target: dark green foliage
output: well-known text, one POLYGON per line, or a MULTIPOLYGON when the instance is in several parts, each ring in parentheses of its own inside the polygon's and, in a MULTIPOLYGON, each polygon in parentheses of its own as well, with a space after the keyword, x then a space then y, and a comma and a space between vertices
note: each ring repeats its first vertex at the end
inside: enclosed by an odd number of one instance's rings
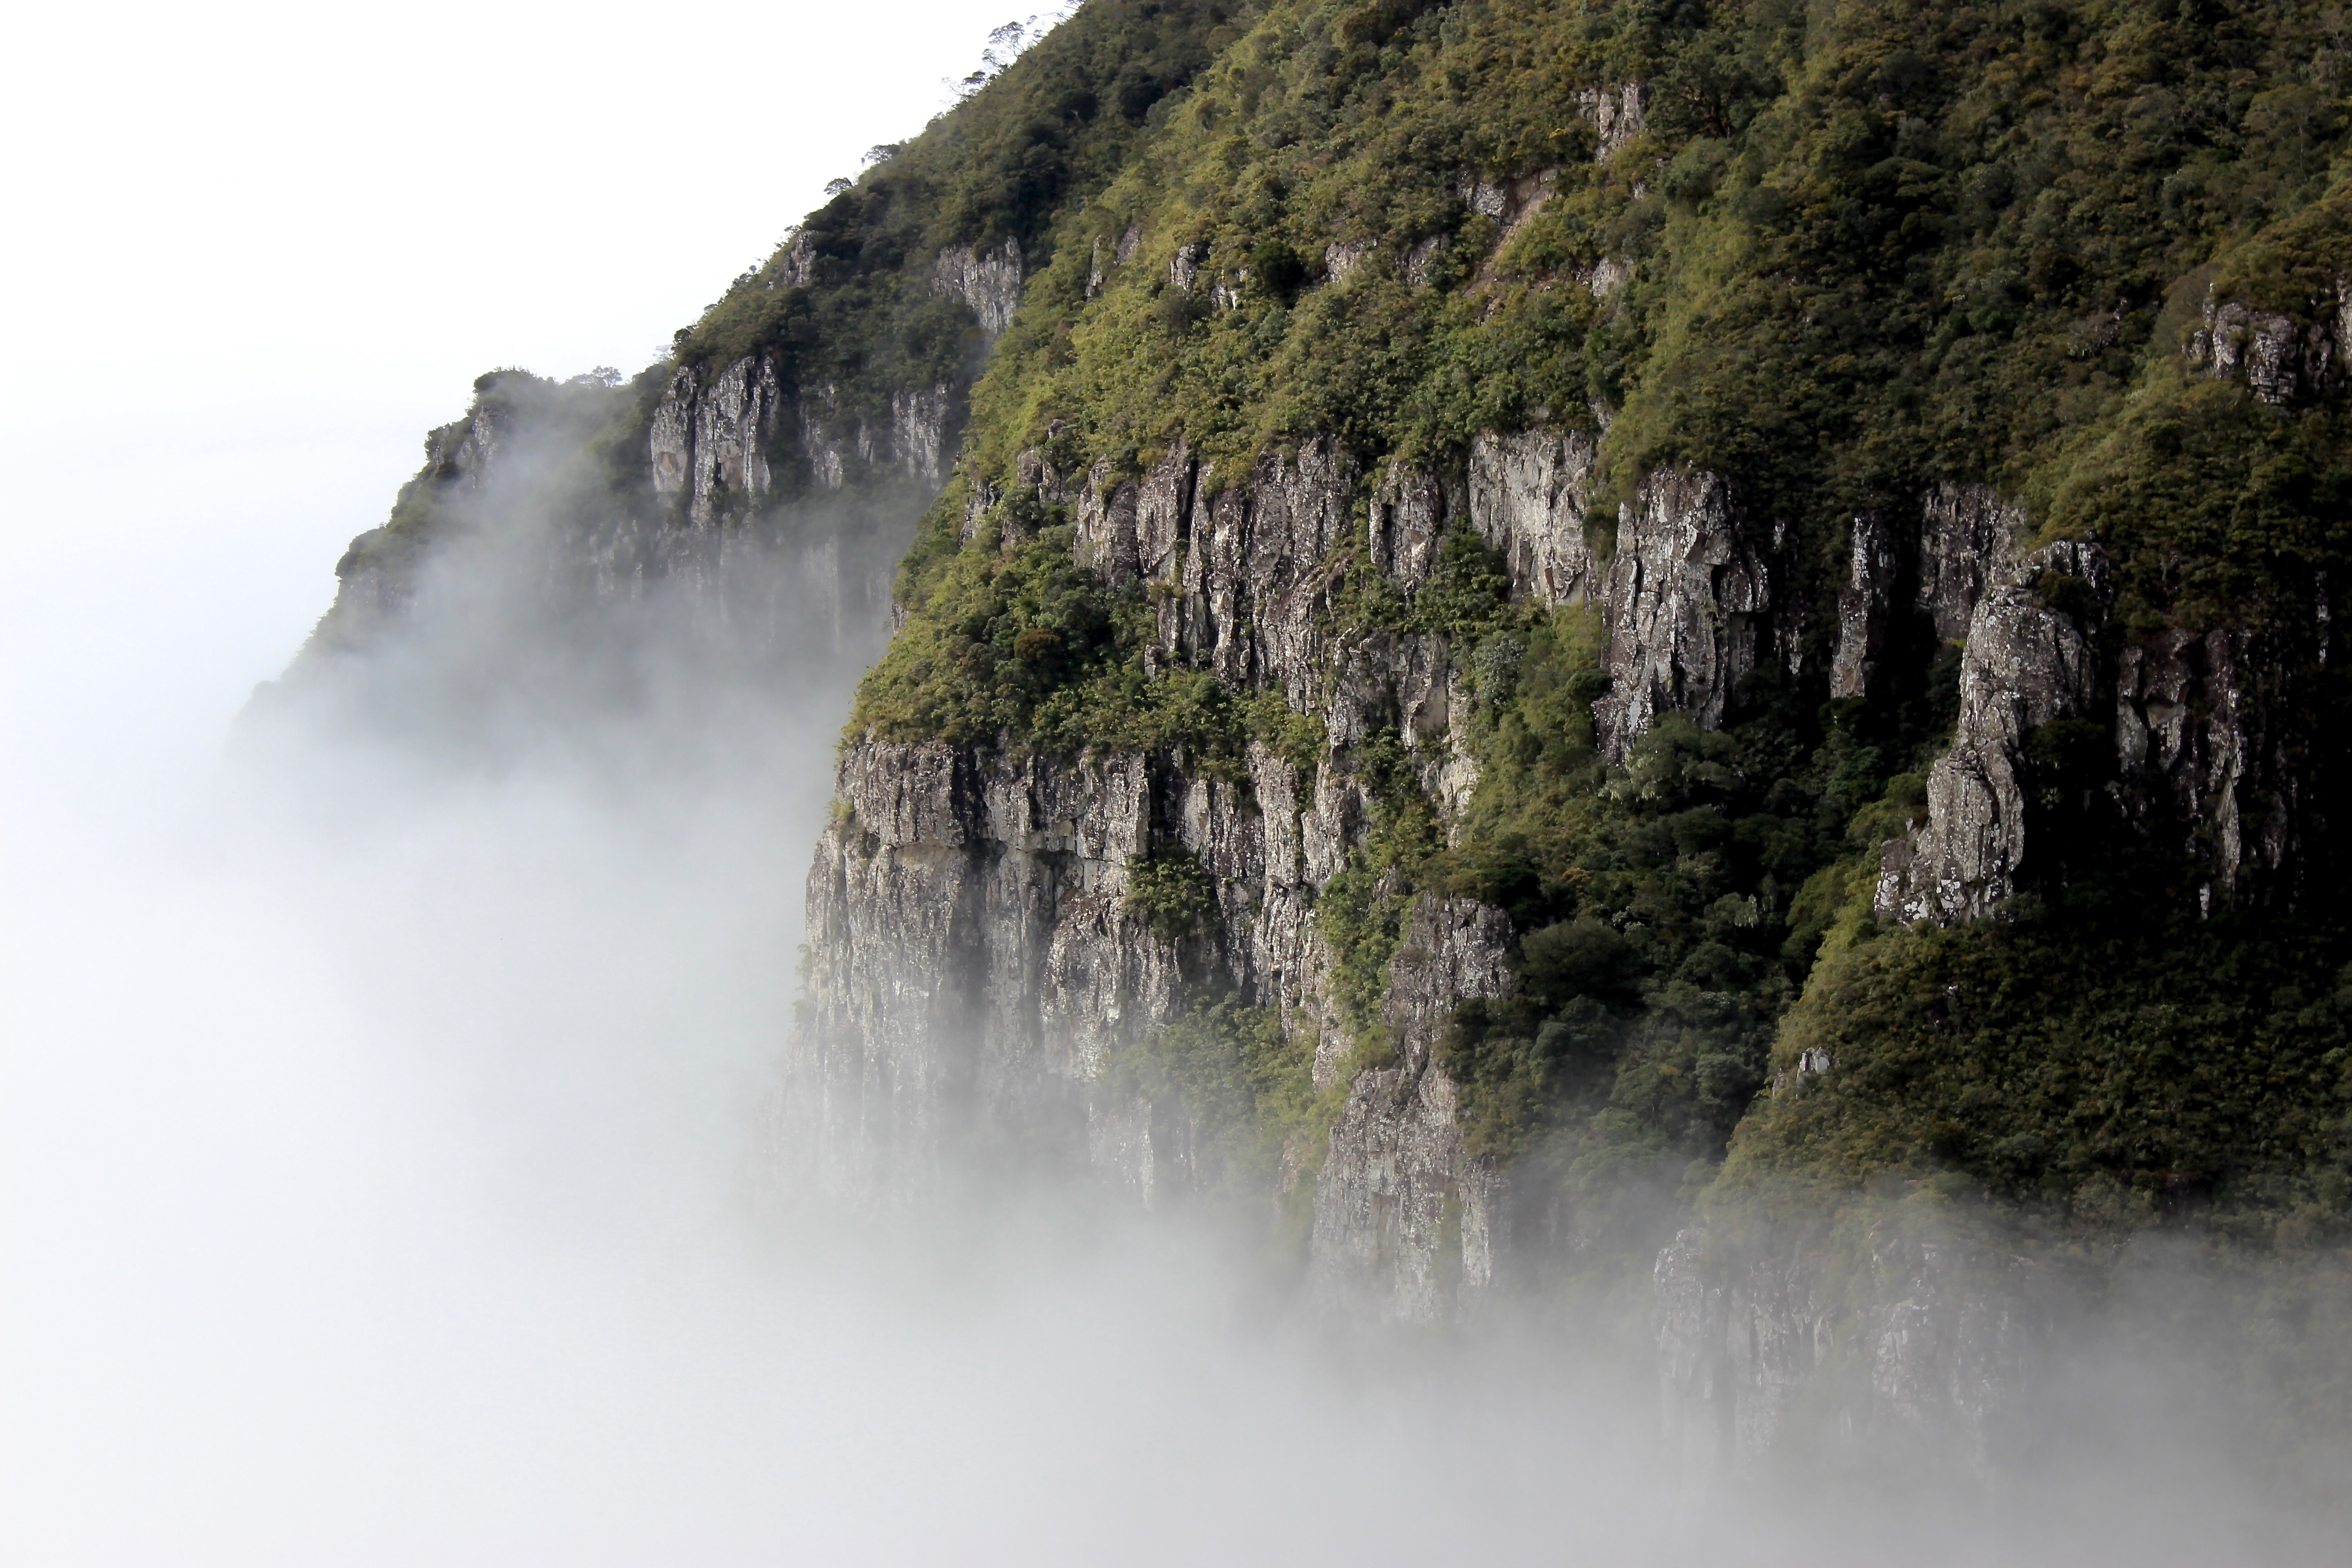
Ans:
POLYGON ((1828 963, 1794 1016, 1778 1054, 1785 1067, 1808 1049, 1826 1052, 1832 1068, 1752 1118, 1727 1178, 1733 1189, 1794 1173, 1814 1183, 1857 1187, 1879 1171, 1962 1173, 1996 1195, 2093 1234, 2190 1211, 2262 1240, 2274 1223, 2341 1226, 2352 1209, 2352 942, 2328 925, 2292 930, 2139 908, 1887 936, 1828 963))
POLYGON ((1127 161, 1147 114, 1190 80, 1211 58, 1210 38, 1240 6, 1219 0, 1092 0, 983 89, 805 219, 767 263, 744 274, 678 341, 677 363, 712 374, 746 355, 761 354, 773 364, 785 392, 823 387, 837 416, 888 422, 891 393, 956 383, 978 368, 984 349, 968 306, 932 289, 934 261, 943 247, 962 244, 988 253, 1012 242, 1033 271, 1050 260, 1059 237, 1054 221, 1065 203, 1097 190, 1127 161))
MULTIPOLYGON (((971 487, 1050 437, 1059 470, 1141 473, 1179 437, 1221 476, 1304 436, 1335 432, 1369 468, 1396 453, 1457 478, 1476 433, 1546 423, 1606 430, 1591 538, 1605 556, 1619 502, 1662 464, 1722 473, 1754 526, 1776 536, 1775 595, 1807 607, 1795 659, 1755 674, 1719 733, 1669 717, 1612 770, 1596 752, 1592 705, 1608 689, 1592 617, 1512 605, 1500 561, 1461 531, 1411 602, 1370 569, 1360 536, 1330 561, 1335 646, 1370 632, 1441 635, 1464 684, 1483 784, 1449 837, 1393 733, 1329 760, 1365 785, 1370 831, 1318 905, 1339 1007, 1365 1066, 1389 1059, 1379 1007, 1407 910, 1423 892, 1486 900, 1519 931, 1519 994, 1462 1008, 1443 1050, 1474 1152, 1524 1161, 1524 1188, 1594 1215, 1638 1190, 1619 1234, 1627 1247, 1732 1149, 1769 1163, 1963 1170, 2016 1202, 2056 1202, 2043 1182, 2135 1184, 2176 1155, 2251 1213, 2291 1189, 2328 1204, 2318 1133, 2241 1168, 2220 1156, 2273 1115, 2325 1122, 2328 1021, 2295 1023, 2293 1083, 2263 1084, 2280 994, 2330 994, 2342 956, 2308 924, 2340 861, 2326 808, 2309 812, 2290 887, 2210 926, 2174 923, 2197 893, 2188 861, 2125 817, 2105 689, 2090 710, 2026 737, 2028 921, 1925 936, 1871 924, 1878 847, 1925 816, 1925 777, 1958 716, 1959 653, 1906 620, 1868 698, 1829 702, 1826 673, 1854 517, 1912 521, 1930 484, 1980 479, 2022 500, 2047 538, 2096 539, 2116 564, 2112 616, 2087 582, 2051 574, 2035 593, 2095 638, 2102 668, 2129 642, 2222 629, 2280 721, 2263 742, 2316 803, 2339 791, 2352 711, 2322 609, 2352 574, 2352 454, 2341 391, 2312 380, 2275 405, 2183 359, 2210 299, 2319 321, 2352 239, 2343 188, 2345 28, 2322 5, 1737 4, 1276 1, 1197 37, 1181 97, 1154 99, 1175 43, 1058 74, 1097 107, 1052 110, 1045 69, 960 157, 1009 216, 973 217, 953 238, 1016 234, 1032 263, 1026 306, 973 391, 964 474, 933 513, 900 578, 908 626, 860 696, 856 733, 1169 751, 1228 777, 1253 736, 1309 768, 1326 756, 1318 721, 1155 653, 1151 604, 1078 572, 1055 519, 961 537, 971 487), (2038 1050, 2133 1125, 2209 1105, 2205 1142, 2107 1152, 2047 1095, 1998 1132, 2038 1050), (1921 995, 1853 977, 1932 971, 1963 986, 1980 1093, 1967 1103, 1921 995), (1792 1041, 1817 1036, 1857 1067, 1750 1116, 1792 1041), (1647 122, 1602 149, 1589 98, 1646 83, 1647 122), (1497 221, 1492 193, 1542 172, 1550 200, 1497 221)), ((948 318, 897 329, 895 376, 953 351, 948 318)), ((838 232, 879 237, 897 220, 853 202, 838 232)), ((901 258, 915 280, 937 231, 901 258)))
POLYGON ((1559 668, 1559 638, 1539 639, 1528 677, 1528 702, 1503 704, 1493 717, 1489 782, 1473 813, 1479 847, 1444 858, 1451 888, 1503 905, 1521 930, 1519 995, 1460 1012, 1444 1059, 1463 1090, 1471 1142, 1480 1152, 1508 1153, 1555 1124, 1584 1141, 1633 1142, 1684 1160, 1717 1157, 1763 1079, 1772 1026, 1809 968, 1827 919, 1804 897, 1815 879, 1858 849, 1846 829, 1885 783, 1880 753, 1838 729, 1793 731, 1772 717, 1710 734, 1678 714, 1664 717, 1632 750, 1622 769, 1603 769, 1591 748, 1588 670, 1559 668))
POLYGON ((1130 866, 1125 910, 1144 921, 1155 934, 1169 942, 1215 931, 1221 920, 1214 883, 1193 857, 1179 848, 1161 848, 1148 858, 1130 866))
POLYGON ((1260 243, 1251 254, 1249 264, 1254 281, 1268 295, 1286 303, 1292 300, 1307 277, 1307 268, 1304 260, 1288 243, 1277 237, 1260 243))

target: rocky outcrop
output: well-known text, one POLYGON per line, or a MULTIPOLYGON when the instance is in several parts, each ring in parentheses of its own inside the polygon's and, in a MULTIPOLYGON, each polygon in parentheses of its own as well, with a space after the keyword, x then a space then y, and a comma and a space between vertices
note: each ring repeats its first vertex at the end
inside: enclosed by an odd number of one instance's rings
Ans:
POLYGON ((1857 515, 1851 524, 1848 576, 1838 601, 1838 636, 1831 670, 1831 693, 1833 699, 1864 698, 1872 688, 1892 640, 1895 586, 1903 564, 1894 534, 1877 513, 1857 515))
POLYGON ((1465 502, 1459 488, 1422 468, 1398 461, 1391 463, 1368 509, 1368 546, 1371 563, 1409 597, 1430 581, 1437 566, 1443 533, 1462 513, 1465 502))
POLYGON ((1960 674, 1960 710, 1954 744, 1932 767, 1927 784, 1929 819, 1906 837, 1885 846, 1875 906, 1881 920, 1951 921, 1982 917, 2011 894, 2029 850, 2025 746, 2032 731, 2059 720, 2079 719, 2094 711, 2099 683, 2095 638, 2115 592, 2105 556, 2095 544, 2058 543, 2007 561, 1972 613, 1960 674), (2042 587, 2052 581, 2081 584, 2069 607, 2059 608, 2044 599, 2042 587))
POLYGON ((1965 640, 1977 605, 1991 574, 2000 568, 2026 531, 2024 513, 1984 485, 1944 482, 1932 487, 1925 498, 1922 511, 1914 602, 1940 643, 1957 644, 1965 640))
POLYGON ((467 417, 432 430, 426 437, 426 461, 419 477, 467 494, 478 494, 488 482, 502 451, 509 446, 515 420, 512 413, 496 405, 478 405, 467 417))
POLYGON ((1484 539, 1506 559, 1516 594, 1552 608, 1600 597, 1606 571, 1586 541, 1586 520, 1595 484, 1596 443, 1582 432, 1538 429, 1509 436, 1485 433, 1474 439, 1469 455, 1468 502, 1471 521, 1484 539))
POLYGON ((890 455, 895 464, 908 480, 934 489, 941 483, 943 459, 947 451, 955 399, 952 389, 943 383, 926 389, 896 392, 891 395, 890 455))
POLYGON ((1018 240, 1009 238, 1000 247, 981 251, 967 244, 942 249, 934 265, 931 292, 960 299, 972 310, 984 338, 992 341, 1008 328, 1020 302, 1024 276, 1024 260, 1018 240))
POLYGON ((1311 709, 1322 687, 1331 584, 1325 563, 1348 535, 1359 470, 1337 440, 1328 437, 1301 446, 1293 459, 1273 457, 1261 460, 1249 485, 1220 492, 1195 506, 1193 547, 1187 554, 1184 601, 1195 616, 1186 646, 1205 653, 1218 673, 1280 689, 1294 708, 1311 709))
POLYGON ((1778 1451, 1803 1447, 1808 1458, 1910 1455, 1928 1463, 1988 1470, 2002 1417, 2022 1396, 2049 1313, 2029 1265, 1964 1240, 1889 1221, 1877 1224, 1859 1247, 1812 1236, 1718 1237, 1687 1228, 1658 1256, 1653 1281, 1664 1422, 1682 1486, 1703 1494, 1729 1474, 1760 1472, 1778 1451))
MULTIPOLYGON (((1024 1129, 1023 1142, 1074 1152, 1154 1204, 1209 1179, 1209 1152, 1178 1106, 1139 1103, 1101 1082, 1103 1063, 1176 1017, 1201 986, 1275 1009, 1328 1083, 1350 1048, 1327 999, 1328 962, 1314 916, 1318 889, 1344 868, 1370 816, 1352 757, 1382 732, 1399 737, 1433 798, 1458 811, 1476 778, 1459 722, 1468 702, 1444 638, 1370 630, 1335 644, 1329 568, 1347 542, 1359 471, 1334 440, 1270 454, 1223 486, 1178 443, 1125 475, 1103 464, 1078 477, 1055 473, 1041 451, 1024 453, 1007 480, 1071 508, 1076 554, 1111 581, 1151 584, 1161 612, 1156 658, 1213 671, 1235 687, 1269 689, 1324 721, 1325 752, 1310 767, 1253 743, 1243 784, 1195 769, 1181 755, 1018 759, 1001 750, 857 745, 845 754, 837 810, 809 884, 812 971, 784 1099, 816 1188, 845 1194, 904 1194, 974 1128, 1024 1129), (1139 860, 1189 856, 1213 889, 1213 920, 1173 943, 1126 914, 1125 895, 1139 860)), ((1454 1138, 1451 1091, 1428 1058, 1455 979, 1474 969, 1499 986, 1508 927, 1447 907, 1465 931, 1433 939, 1444 973, 1413 991, 1414 960, 1397 971, 1422 1010, 1401 1017, 1410 1072, 1363 1088, 1345 1156, 1358 1202, 1319 1220, 1318 1253, 1386 1246, 1354 1219, 1391 1226, 1401 1170, 1421 1274, 1384 1276, 1381 1289, 1420 1293, 1436 1268, 1428 1216, 1472 1197, 1470 1278, 1486 1279, 1486 1173, 1455 1160, 1444 1199, 1429 1199, 1430 1139, 1454 1138), (1391 1146, 1379 1130, 1409 1106, 1421 1129, 1391 1146)), ((1433 486, 1416 542, 1401 531, 1399 562, 1429 555, 1445 487, 1433 486)))
POLYGON ((2244 627, 2220 627, 2201 635, 2176 628, 2120 649, 2116 663, 2116 735, 2121 805, 2150 838, 2185 846, 2208 876, 2199 893, 2201 906, 2235 899, 2257 885, 2292 898, 2299 837, 2301 774, 2285 717, 2292 712, 2291 664, 2244 627))
POLYGON ((1644 132, 1646 126, 1646 86, 1641 82, 1627 82, 1613 88, 1599 87, 1580 89, 1575 96, 1576 108, 1591 124, 1596 134, 1595 160, 1604 162, 1644 132))
POLYGON ((1295 452, 1269 454, 1233 483, 1200 470, 1181 443, 1168 451, 1138 485, 1116 484, 1105 468, 1091 475, 1076 512, 1076 546, 1084 559, 1118 583, 1135 575, 1160 585, 1159 654, 1196 662, 1238 687, 1274 687, 1303 711, 1319 705, 1331 582, 1325 564, 1349 531, 1359 470, 1335 439, 1327 437, 1302 444, 1295 452))
POLYGON ((691 366, 679 368, 653 416, 650 446, 656 494, 680 498, 688 526, 706 529, 726 516, 745 517, 773 497, 812 489, 834 490, 875 479, 938 488, 957 399, 946 384, 891 393, 887 425, 843 416, 831 384, 816 383, 786 395, 772 358, 752 355, 735 362, 706 384, 704 373, 691 366), (792 473, 802 476, 797 484, 784 482, 792 473))
POLYGON ((658 494, 683 493, 691 524, 709 527, 719 509, 730 501, 741 506, 756 505, 773 489, 768 456, 786 429, 785 400, 772 362, 746 357, 730 365, 705 388, 694 369, 681 369, 673 379, 669 392, 655 411, 650 444, 655 486, 658 494))
POLYGON ((1317 1293, 1334 1310, 1369 1311, 1385 1321, 1427 1325, 1451 1320, 1492 1286, 1501 1182, 1492 1164, 1466 1153, 1456 1115, 1456 1089, 1435 1060, 1436 1048, 1460 999, 1505 996, 1516 986, 1507 959, 1514 934, 1503 912, 1468 900, 1440 900, 1426 894, 1414 902, 1391 967, 1381 1017, 1395 1047, 1396 1065, 1358 1074, 1336 1126, 1315 1198, 1314 1265, 1317 1293))
POLYGON ((2347 344, 2352 342, 2352 284, 2338 279, 2333 298, 2314 301, 2308 324, 2281 311, 2259 310, 2239 301, 2221 300, 2210 285, 2203 301, 2201 321, 2182 347, 2190 363, 2215 379, 2242 382, 2261 402, 2282 405, 2317 390, 2342 375, 2347 344))
POLYGON ((1721 478, 1703 471, 1670 468, 1646 477, 1633 500, 1622 509, 1616 552, 1605 585, 1611 693, 1594 708, 1603 756, 1616 763, 1663 710, 1687 712, 1706 729, 1721 725, 1740 679, 1772 653, 1775 603, 1767 552, 1721 478))
MULTIPOLYGON (((1395 736, 1442 816, 1458 823, 1477 781, 1464 721, 1474 707, 1463 655, 1437 636, 1339 625, 1334 596, 1353 530, 1377 568, 1409 597, 1432 581, 1444 531, 1467 522, 1503 556, 1516 595, 1549 608, 1591 603, 1604 622, 1617 698, 1605 731, 1618 752, 1669 709, 1721 723, 1741 677, 1777 649, 1771 551, 1716 476, 1678 468, 1652 475, 1622 513, 1613 562, 1587 542, 1595 443, 1577 430, 1482 435, 1461 479, 1391 462, 1358 512, 1361 469, 1335 439, 1314 438, 1227 474, 1199 462, 1181 439, 1133 468, 1059 474, 1036 449, 1000 480, 1070 508, 1076 557, 1114 585, 1142 584, 1156 608, 1155 668, 1192 667, 1322 719, 1325 750, 1310 767, 1253 745, 1244 786, 1205 773, 1179 754, 1019 760, 1003 750, 854 746, 843 766, 839 813, 810 879, 811 1001, 793 1047, 793 1101, 825 1189, 852 1194, 933 1171, 958 1125, 1035 1129, 1024 1142, 1075 1151, 1150 1203, 1209 1179, 1198 1129, 1171 1106, 1145 1104, 1105 1087, 1102 1065, 1176 1017, 1200 985, 1277 1009, 1323 1085, 1343 1069, 1354 1043, 1336 1022, 1315 906, 1318 889, 1343 870, 1372 816, 1355 759, 1381 735, 1395 736), (1123 912, 1133 866, 1170 853, 1192 857, 1213 890, 1215 921, 1172 944, 1123 912)), ((1459 1310, 1494 1279, 1499 1177, 1466 1153, 1436 1045, 1459 998, 1507 993, 1511 931, 1496 910, 1422 899, 1391 964, 1383 1017, 1396 1060, 1352 1080, 1317 1191, 1312 1251, 1319 1291, 1400 1321, 1432 1322, 1459 1310)), ((977 491, 976 517, 1003 492, 992 482, 977 491)))
POLYGON ((811 974, 787 1064, 785 1152, 822 1190, 861 1202, 917 1192, 958 1142, 985 1135, 1091 1159, 1139 1193, 1181 1184, 1150 1133, 1150 1108, 1094 1093, 1108 1056, 1174 1020, 1201 984, 1230 987, 1251 1004, 1276 1007, 1310 1048, 1327 1022, 1319 994, 1326 963, 1312 918, 1314 878, 1346 850, 1351 805, 1332 764, 1305 791, 1291 763, 1254 746, 1248 787, 1190 773, 1171 760, 1108 752, 1064 761, 980 749, 866 743, 843 755, 836 820, 822 839, 808 889, 811 974), (1185 854, 1204 872, 1215 903, 1190 935, 1170 938, 1126 908, 1131 875, 1147 858, 1185 854))

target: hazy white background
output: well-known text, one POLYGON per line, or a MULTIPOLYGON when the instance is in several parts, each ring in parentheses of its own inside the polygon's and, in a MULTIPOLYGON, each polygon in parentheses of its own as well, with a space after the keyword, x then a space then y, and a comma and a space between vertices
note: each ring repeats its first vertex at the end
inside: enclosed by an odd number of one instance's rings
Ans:
MULTIPOLYGON (((256 681, 275 676, 330 598, 343 542, 381 521, 428 426, 457 416, 483 369, 639 369, 873 144, 918 132, 1010 9, 962 0, 871 0, 860 6, 423 4, 394 7, 47 5, 11 15, 0 100, 0 1562, 11 1568, 437 1568, 837 1563, 1732 1562, 1663 1496, 1645 1391, 1520 1355, 1366 1377, 1366 1367, 1237 1321, 1207 1255, 1055 1225, 932 1263, 849 1255, 814 1269, 745 1251, 723 1222, 750 1098, 778 1040, 828 733, 793 734, 815 783, 779 793, 770 773, 638 779, 618 798, 591 780, 530 773, 278 811, 223 777, 223 731, 256 681)), ((1836 1510, 1839 1554, 1820 1513, 1732 1520, 1739 1562, 2003 1560, 1929 1499, 1896 1513, 1836 1510)), ((2189 1509, 2130 1546, 2153 1562, 2245 1543, 2242 1517, 2189 1509)), ((2123 1552, 2114 1512, 2148 1519, 2144 1471, 2109 1502, 2069 1511, 2055 1531, 2123 1552)))
POLYGON ((113 612, 106 640, 139 666, 127 643, 176 615, 177 679, 230 659, 236 670, 192 719, 213 723, 276 667, 328 600, 341 542, 382 520, 394 486, 416 468, 424 430, 460 414, 476 374, 511 364, 562 377, 605 363, 634 373, 774 243, 869 146, 919 132, 1013 8, 972 0, 872 0, 846 6, 689 0, 660 5, 473 0, 341 6, 233 2, 216 5, 22 6, 12 11, 0 106, 0 200, 10 238, 0 253, 0 414, 11 482, 5 501, 6 592, 49 603, 102 567, 113 612), (176 605, 155 603, 155 577, 181 579, 176 605))

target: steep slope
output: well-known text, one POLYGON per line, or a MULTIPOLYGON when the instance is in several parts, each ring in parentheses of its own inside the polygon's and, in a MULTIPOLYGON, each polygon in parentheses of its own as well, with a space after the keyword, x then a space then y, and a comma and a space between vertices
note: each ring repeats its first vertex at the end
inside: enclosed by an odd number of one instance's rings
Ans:
POLYGON ((1407 1321, 1444 1321, 1516 1275, 1647 1300, 1651 1258, 1697 1213, 1765 1215, 1791 1183, 1826 1216, 1888 1183, 1986 1194, 2045 1234, 2110 1246, 2184 1209, 2239 1216, 2246 1247, 2338 1231, 2345 1187, 2341 923, 2308 893, 2333 877, 2341 686, 2328 666, 2329 577, 2342 577, 2342 113, 2332 35, 2294 6, 2059 10, 1269 5, 1097 201, 1070 213, 980 384, 964 458, 900 577, 904 626, 865 689, 809 896, 816 943, 782 1145, 826 1191, 903 1194, 970 1127, 1087 1156, 1150 1199, 1236 1187, 1289 1216, 1319 1293, 1407 1321), (1848 975, 1898 971, 1920 987, 1961 956, 1997 975, 1969 1024, 1998 1061, 1944 1046, 1935 1007, 1867 1025, 1848 975), (2195 1023, 2154 1002, 2187 952, 2204 993, 2195 1023), (2211 1064, 2190 1082, 2149 1067, 2151 1050, 2211 1064), (1826 1147, 1819 1118, 1867 1131, 1826 1147))
MULTIPOLYGON (((2324 1303, 2352 1200, 2349 942, 2335 902, 2347 702, 2330 596, 2345 580, 2352 255, 2341 27, 2317 5, 1345 4, 1280 0, 1244 8, 1093 0, 1009 73, 837 196, 630 386, 536 390, 581 416, 548 441, 596 484, 549 509, 596 586, 688 575, 724 600, 752 542, 849 607, 935 487, 894 580, 892 636, 860 690, 809 888, 810 962, 768 1157, 779 1190, 846 1204, 909 1204, 978 1157, 1096 1169, 1152 1205, 1213 1201, 1255 1214, 1318 1300, 1382 1320, 1436 1325, 1517 1290, 1660 1340, 1673 1415, 1705 1462, 1746 1462, 1827 1402, 1853 1436, 1944 1428, 1980 1451, 2062 1307, 2092 1300, 2137 1242, 2189 1226, 2267 1301, 2247 1343, 2340 1333, 2324 1303)), ((503 437, 496 382, 383 531, 354 552, 322 647, 404 585, 503 437)))
MULTIPOLYGON (((678 331, 672 357, 627 380, 606 369, 559 384, 510 369, 482 376, 467 416, 426 437, 426 461, 382 527, 359 537, 338 567, 341 591, 278 696, 344 703, 389 685, 407 702, 420 678, 411 653, 457 643, 425 708, 471 701, 479 689, 522 710, 576 695, 583 664, 601 702, 642 688, 646 650, 686 642, 704 669, 774 680, 817 663, 870 661, 885 637, 890 574, 954 456, 971 385, 1051 239, 1053 210, 1108 179, 1155 110, 1231 37, 1221 5, 1097 0, 908 145, 873 149, 868 171, 793 229, 770 262, 740 277, 695 326, 678 331), (377 667, 390 657, 402 667, 390 681, 377 667)), ((400 704, 377 694, 375 721, 400 704)))

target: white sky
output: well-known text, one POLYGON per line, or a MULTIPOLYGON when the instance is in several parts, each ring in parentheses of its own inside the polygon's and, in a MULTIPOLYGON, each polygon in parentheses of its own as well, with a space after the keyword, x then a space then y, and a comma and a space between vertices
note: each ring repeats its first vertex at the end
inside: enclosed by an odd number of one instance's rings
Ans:
POLYGON ((342 542, 382 520, 428 427, 461 413, 476 374, 511 363, 562 376, 602 363, 638 370, 877 142, 913 135, 947 100, 942 80, 972 68, 992 26, 1036 8, 1011 0, 871 0, 850 7, 701 0, 661 5, 494 0, 333 6, 241 0, 232 4, 16 6, 0 77, 0 201, 9 237, 0 255, 0 616, 71 668, 53 678, 12 662, 10 700, 97 678, 93 658, 141 680, 173 679, 194 724, 215 731, 255 680, 274 674, 330 598, 342 542), (25 625, 27 616, 82 632, 69 647, 25 625), (168 673, 148 655, 158 642, 174 650, 168 673))
POLYGON ((292 378, 330 401, 355 393, 447 398, 492 362, 565 373, 602 362, 635 369, 775 239, 869 144, 911 135, 942 102, 941 78, 970 68, 1009 0, 878 0, 846 7, 697 0, 665 5, 428 0, 395 7, 246 3, 225 5, 25 6, 9 26, 12 67, 0 106, 8 154, 7 357, 41 373, 8 384, 9 414, 49 412, 57 390, 117 383, 125 355, 214 399, 281 391, 292 378))

